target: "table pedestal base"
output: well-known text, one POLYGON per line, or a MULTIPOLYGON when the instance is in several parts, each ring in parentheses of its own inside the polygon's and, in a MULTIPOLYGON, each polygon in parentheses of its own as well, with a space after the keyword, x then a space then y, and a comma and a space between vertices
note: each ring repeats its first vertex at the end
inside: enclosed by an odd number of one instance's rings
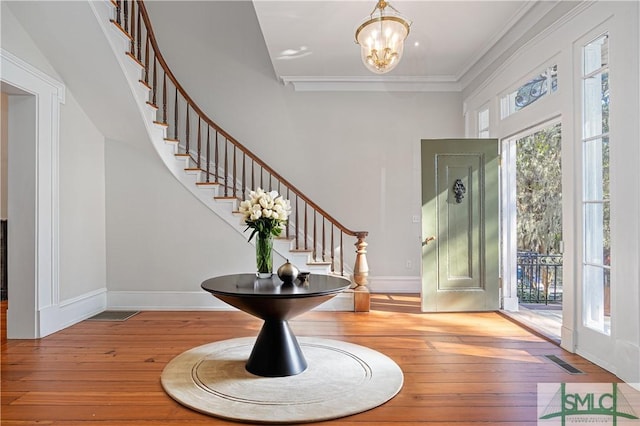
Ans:
POLYGON ((256 341, 246 365, 246 370, 253 374, 266 377, 279 377, 296 375, 306 370, 307 364, 296 338, 292 332, 286 320, 282 320, 266 319, 256 341))

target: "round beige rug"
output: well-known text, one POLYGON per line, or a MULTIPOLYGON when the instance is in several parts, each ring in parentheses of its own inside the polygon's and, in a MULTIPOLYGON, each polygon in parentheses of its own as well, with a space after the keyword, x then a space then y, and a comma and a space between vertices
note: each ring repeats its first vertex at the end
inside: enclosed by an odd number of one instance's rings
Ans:
POLYGON ((256 339, 251 337, 233 339, 211 343, 188 350, 170 361, 162 373, 161 380, 164 389, 173 399, 190 408, 203 413, 235 421, 269 423, 296 423, 329 420, 362 412, 387 402, 399 392, 403 383, 403 373, 397 364, 385 355, 365 347, 340 341, 308 337, 297 338, 309 367, 298 375, 286 377, 260 377, 246 371, 244 367, 256 339))

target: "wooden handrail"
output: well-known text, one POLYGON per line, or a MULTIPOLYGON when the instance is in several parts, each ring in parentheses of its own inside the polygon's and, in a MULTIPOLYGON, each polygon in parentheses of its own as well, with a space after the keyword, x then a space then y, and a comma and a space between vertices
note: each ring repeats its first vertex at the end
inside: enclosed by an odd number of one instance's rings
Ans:
POLYGON ((179 82, 169 67, 160 50, 147 12, 146 7, 142 1, 137 1, 147 32, 149 38, 157 59, 171 81, 179 92, 189 105, 198 115, 203 121, 213 128, 230 142, 241 150, 251 159, 276 178, 315 210, 349 236, 357 236, 360 234, 368 235, 367 231, 353 231, 343 225, 323 209, 306 196, 296 187, 286 179, 279 174, 228 133, 209 118, 189 95, 179 82))
POLYGON ((179 148, 178 155, 189 159, 188 170, 204 173, 204 184, 222 185, 223 198, 247 198, 247 179, 250 178, 250 188, 254 189, 259 186, 266 190, 273 190, 274 181, 283 196, 290 199, 295 211, 295 222, 290 221, 286 228, 286 237, 292 232, 296 250, 312 251, 313 261, 325 261, 325 257, 331 257, 331 270, 344 275, 343 234, 356 237, 356 263, 353 274, 356 289, 365 292, 368 272, 365 255, 367 231, 356 231, 349 229, 324 210, 212 120, 188 94, 171 70, 161 52, 145 5, 142 0, 111 0, 115 7, 116 18, 112 22, 130 39, 128 56, 141 66, 144 72, 141 81, 150 91, 150 99, 147 103, 157 109, 160 120, 154 122, 173 131, 172 137, 164 139, 170 143, 177 143, 179 148), (334 271, 335 261, 334 232, 339 232, 339 252, 340 271, 334 271), (179 138, 180 128, 184 130, 185 144, 181 146, 179 138), (173 112, 173 121, 169 122, 169 111, 173 112), (331 246, 326 248, 327 232, 331 246), (259 175, 259 182, 255 180, 256 168, 259 175), (206 133, 202 132, 202 125, 207 125, 206 133), (297 203, 303 203, 301 211, 297 203), (325 222, 332 224, 327 229, 325 222), (282 185, 287 193, 279 189, 282 185), (318 215, 322 223, 318 226, 318 215), (248 171, 247 160, 251 165, 248 171), (265 174, 268 181, 265 186, 265 174), (237 196, 240 191, 243 197, 237 196), (307 226, 312 228, 311 234, 307 226), (300 236, 303 244, 301 249, 300 236))

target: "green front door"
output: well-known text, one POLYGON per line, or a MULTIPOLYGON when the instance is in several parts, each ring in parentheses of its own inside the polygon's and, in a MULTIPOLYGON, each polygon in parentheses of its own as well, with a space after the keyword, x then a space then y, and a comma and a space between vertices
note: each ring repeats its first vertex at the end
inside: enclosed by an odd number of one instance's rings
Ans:
POLYGON ((485 139, 463 139, 459 140, 422 140, 422 311, 483 311, 499 309, 499 224, 498 201, 499 188, 498 175, 498 141, 485 139))

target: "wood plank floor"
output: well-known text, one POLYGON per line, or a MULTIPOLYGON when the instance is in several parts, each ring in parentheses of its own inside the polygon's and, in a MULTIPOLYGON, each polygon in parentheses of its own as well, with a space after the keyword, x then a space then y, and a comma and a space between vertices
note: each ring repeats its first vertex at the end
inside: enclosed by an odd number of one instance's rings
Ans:
MULTIPOLYGON (((408 296, 372 295, 372 311, 368 313, 309 312, 289 322, 298 336, 314 336, 346 341, 370 347, 387 355, 397 362, 405 374, 405 383, 400 393, 386 404, 369 411, 329 422, 314 424, 359 425, 536 425, 536 383, 541 382, 618 382, 616 377, 578 356, 572 354, 518 326, 498 313, 420 314, 417 297, 408 296), (556 355, 585 372, 581 375, 571 375, 544 357, 551 354, 556 355)), ((218 340, 256 335, 261 325, 260 321, 240 312, 143 312, 124 322, 106 322, 86 321, 39 340, 9 340, 1 349, 1 425, 102 425, 191 426, 233 424, 186 409, 164 394, 159 377, 168 361, 189 348, 218 340)))

